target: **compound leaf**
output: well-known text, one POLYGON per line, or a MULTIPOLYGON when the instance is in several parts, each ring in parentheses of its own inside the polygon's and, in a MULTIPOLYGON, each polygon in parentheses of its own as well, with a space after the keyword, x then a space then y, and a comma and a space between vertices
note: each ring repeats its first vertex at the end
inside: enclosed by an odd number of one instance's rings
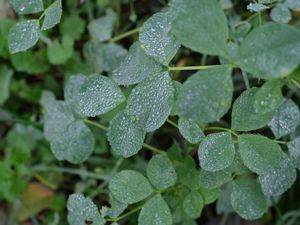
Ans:
POLYGON ((60 22, 62 14, 62 2, 61 0, 57 0, 51 4, 44 12, 45 16, 42 26, 41 30, 46 30, 51 28, 53 27, 60 22))
POLYGON ((134 88, 129 96, 126 109, 129 115, 133 116, 137 120, 138 120, 142 127, 144 127, 147 132, 153 131, 160 127, 166 120, 170 113, 174 102, 174 89, 171 78, 167 72, 163 72, 150 77, 146 80, 139 84, 134 88))
POLYGON ((283 158, 283 154, 278 144, 271 140, 266 137, 258 135, 250 134, 239 135, 238 141, 239 149, 240 153, 245 165, 252 171, 258 174, 265 174, 270 172, 275 169, 279 165, 283 158))
POLYGON ((147 176, 154 187, 155 187, 160 190, 165 189, 175 184, 177 180, 177 175, 172 163, 166 156, 162 155, 156 155, 152 157, 147 166, 147 176))
POLYGON ((160 194, 157 194, 149 200, 146 203, 143 207, 139 215, 138 220, 138 225, 172 225, 172 215, 169 208, 167 204, 160 194))
MULTIPOLYGON (((182 43, 185 46, 193 50, 204 54, 219 55, 226 55, 227 49, 228 30, 227 21, 226 17, 222 8, 220 4, 215 0, 185 0, 185 7, 178 12, 177 16, 174 20, 172 24, 172 31, 178 41, 182 43)), ((176 5, 174 2, 174 8, 176 5)))
POLYGON ((135 120, 124 111, 122 111, 111 120, 109 128, 108 137, 109 142, 112 147, 112 152, 116 155, 126 157, 126 158, 136 154, 142 147, 145 137, 146 133, 143 128, 139 125, 138 121, 135 120))
POLYGON ((159 62, 167 66, 171 60, 177 52, 180 46, 180 44, 171 33, 171 25, 172 15, 167 11, 164 12, 160 12, 155 14, 146 21, 143 25, 140 30, 139 36, 139 40, 147 55, 152 57, 159 62))
POLYGON ((43 0, 25 0, 27 1, 21 0, 12 0, 11 2, 15 11, 19 14, 32 14, 40 12, 44 9, 43 0))
POLYGON ((148 180, 140 173, 136 171, 130 170, 123 170, 112 177, 109 183, 109 189, 111 193, 115 198, 121 202, 129 204, 132 204, 140 201, 146 198, 151 194, 153 193, 153 189, 150 184, 148 180))
POLYGON ((65 87, 65 91, 64 93, 67 104, 69 104, 72 109, 80 115, 92 117, 103 114, 111 110, 125 100, 125 98, 119 87, 117 85, 111 78, 100 75, 95 74, 88 76, 78 74, 70 77, 65 87))
POLYGON ((252 220, 260 218, 266 211, 267 209, 267 204, 266 197, 264 196, 260 186, 256 180, 244 179, 239 179, 241 180, 234 181, 233 184, 233 188, 231 194, 231 203, 234 210, 243 218, 247 220, 252 220))
POLYGON ((9 50, 11 54, 27 50, 33 46, 38 42, 39 38, 39 31, 40 33, 39 26, 39 21, 35 19, 31 20, 28 20, 19 22, 14 25, 10 30, 8 39, 9 41, 9 50))
POLYGON ((104 225, 105 221, 101 216, 96 205, 94 204, 90 198, 86 198, 81 194, 73 194, 69 196, 67 204, 68 212, 68 221, 70 225, 83 225, 87 224, 100 225, 104 225))
POLYGON ((181 118, 180 118, 178 122, 178 127, 181 134, 187 141, 194 144, 198 143, 205 137, 203 132, 199 126, 194 122, 193 121, 181 118))
POLYGON ((290 25, 277 23, 265 23, 265 24, 253 30, 245 39, 242 43, 239 50, 238 64, 245 70, 251 73, 257 78, 268 79, 283 77, 289 74, 298 67, 300 60, 300 31, 296 28, 290 25))
POLYGON ((231 135, 230 133, 226 132, 222 132, 220 133, 210 134, 206 136, 200 144, 198 151, 198 154, 201 167, 205 170, 213 172, 225 169, 231 165, 234 159, 235 154, 235 150, 231 135))
POLYGON ((224 66, 219 66, 221 67, 205 70, 207 71, 200 71, 196 73, 187 79, 184 83, 179 90, 177 102, 176 101, 177 112, 179 116, 186 119, 190 119, 197 123, 201 124, 206 123, 213 122, 218 120, 227 112, 231 105, 232 98, 233 92, 233 85, 231 75, 231 68, 224 66))
POLYGON ((112 73, 112 77, 118 84, 123 85, 130 85, 139 83, 146 79, 146 78, 158 73, 162 70, 162 66, 151 57, 147 55, 141 47, 141 45, 139 42, 135 42, 130 48, 127 56, 121 63, 112 73))

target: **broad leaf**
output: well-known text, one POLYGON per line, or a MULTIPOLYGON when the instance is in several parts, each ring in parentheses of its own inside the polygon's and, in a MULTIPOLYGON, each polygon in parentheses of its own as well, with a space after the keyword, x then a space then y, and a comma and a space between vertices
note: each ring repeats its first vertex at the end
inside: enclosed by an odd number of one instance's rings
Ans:
POLYGON ((204 187, 199 187, 201 188, 197 191, 199 191, 204 201, 204 204, 210 204, 216 201, 219 197, 222 191, 220 188, 218 188, 208 189, 204 187))
POLYGON ((128 85, 140 83, 148 77, 152 76, 162 71, 162 66, 151 57, 147 55, 141 47, 141 45, 139 42, 135 42, 130 48, 127 56, 121 63, 112 73, 112 78, 119 84, 124 85, 128 85))
POLYGON ((177 52, 180 46, 180 44, 171 33, 171 29, 172 15, 168 10, 164 12, 160 12, 155 14, 146 21, 143 25, 140 30, 139 39, 147 55, 152 57, 159 62, 167 66, 171 60, 177 52))
POLYGON ((296 167, 300 169, 300 137, 297 137, 297 138, 288 143, 288 149, 289 155, 292 161, 296 167))
POLYGON ((196 170, 196 165, 194 160, 192 157, 188 156, 189 157, 185 157, 183 163, 181 163, 176 167, 176 171, 178 176, 179 183, 180 182, 186 186, 191 190, 198 190, 200 186, 199 175, 199 173, 197 169, 196 170))
POLYGON ((181 118, 180 118, 178 122, 178 124, 179 130, 182 136, 189 142, 194 144, 198 143, 205 137, 203 132, 199 126, 194 122, 193 121, 181 118))
POLYGON ((286 0, 285 4, 291 9, 295 11, 300 11, 300 7, 299 0, 286 0))
MULTIPOLYGON (((227 49, 228 30, 227 21, 226 17, 223 10, 220 5, 216 0, 188 0, 184 1, 185 7, 179 11, 177 16, 172 24, 172 31, 178 41, 182 43, 185 46, 193 50, 204 54, 219 55, 226 55, 227 49)), ((173 8, 176 7, 176 3, 174 3, 173 8)))
POLYGON ((233 92, 233 85, 231 75, 231 68, 224 66, 219 66, 221 67, 205 70, 207 71, 200 71, 196 73, 187 79, 180 89, 178 94, 178 98, 176 103, 177 111, 180 117, 187 119, 191 119, 195 122, 200 123, 206 123, 213 122, 218 120, 227 112, 231 105, 232 98, 233 92))
POLYGON ((275 110, 268 112, 264 113, 260 112, 256 112, 255 107, 254 108, 256 95, 258 93, 258 89, 256 88, 251 88, 251 89, 244 91, 235 101, 233 105, 232 114, 232 129, 240 131, 248 131, 258 129, 263 127, 268 124, 271 120, 275 112, 275 110))
POLYGON ((275 23, 265 23, 265 24, 253 30, 246 38, 241 45, 239 51, 238 63, 241 67, 243 69, 251 73, 257 78, 268 79, 283 77, 291 73, 295 69, 296 69, 300 62, 300 31, 296 28, 290 25, 275 23))
POLYGON ((139 84, 134 88, 129 96, 126 109, 129 115, 133 116, 137 120, 138 120, 142 127, 144 127, 147 132, 153 131, 157 129, 165 122, 169 115, 171 111, 174 100, 174 89, 171 78, 167 72, 163 72, 150 77, 146 80, 139 84))
POLYGON ((129 206, 125 203, 123 203, 114 198, 111 194, 109 197, 110 198, 110 202, 109 200, 111 206, 107 211, 107 215, 112 218, 116 218, 129 206))
POLYGON ((201 194, 199 192, 195 191, 194 191, 192 192, 191 192, 187 195, 185 197, 182 204, 183 206, 183 210, 188 218, 190 218, 195 219, 200 217, 202 210, 204 206, 204 201, 201 194))
POLYGON ((296 180, 297 175, 296 170, 293 165, 290 159, 286 156, 287 157, 283 160, 281 162, 276 168, 268 173, 261 175, 260 174, 258 178, 260 183, 261 184, 263 193, 267 196, 278 196, 282 194, 292 186, 296 180))
POLYGON ((101 217, 100 213, 97 207, 92 201, 90 198, 86 198, 81 194, 73 194, 69 196, 67 204, 68 212, 68 221, 70 225, 83 225, 88 224, 99 225, 103 225, 105 224, 105 220, 101 217))
POLYGON ((11 2, 15 11, 19 14, 32 14, 40 12, 44 9, 43 2, 43 0, 29 0, 23 1, 25 0, 12 0, 11 2))
POLYGON ((286 5, 284 4, 277 4, 271 11, 270 15, 273 21, 281 23, 287 23, 291 20, 292 16, 290 11, 286 5))
POLYGON ((44 30, 45 30, 49 29, 53 27, 60 22, 62 14, 62 2, 61 0, 57 0, 51 4, 45 11, 44 13, 45 15, 44 21, 41 29, 44 30))
POLYGON ((0 67, 0 105, 1 105, 7 100, 9 96, 11 80, 12 80, 13 71, 6 66, 2 65, 0 67))
POLYGON ((256 181, 256 180, 245 179, 241 179, 234 182, 233 183, 233 188, 231 194, 231 203, 234 210, 243 218, 247 220, 252 220, 260 218, 266 212, 267 208, 267 203, 266 198, 263 194, 260 186, 256 181))
POLYGON ((157 194, 149 200, 146 203, 143 207, 139 215, 138 220, 138 225, 172 225, 172 215, 170 210, 167 204, 160 194, 157 194))
POLYGON ((126 158, 136 154, 142 147, 145 137, 146 133, 143 128, 139 125, 138 121, 135 120, 124 111, 122 111, 111 120, 108 134, 108 138, 109 142, 112 147, 112 152, 116 155, 126 157, 126 158))
POLYGON ((125 100, 125 98, 123 94, 115 82, 111 78, 96 74, 88 76, 78 74, 70 77, 65 87, 65 91, 64 93, 67 104, 69 104, 72 109, 80 115, 92 117, 103 114, 111 110, 125 100))
POLYGON ((8 39, 9 41, 9 49, 10 53, 15 53, 27 50, 33 46, 38 42, 39 38, 39 21, 34 19, 32 20, 28 20, 19 22, 14 25, 10 30, 8 39))
POLYGON ((278 144, 271 140, 266 137, 258 135, 250 134, 239 135, 238 141, 239 149, 240 153, 245 165, 252 171, 258 174, 265 174, 270 172, 276 168, 280 163, 283 159, 283 153, 280 148, 278 144))
POLYGON ((232 190, 232 184, 230 183, 226 185, 223 191, 217 201, 216 206, 216 210, 218 214, 229 213, 233 212, 233 209, 231 203, 231 198, 230 198, 232 190))
POLYGON ((132 204, 140 201, 146 198, 151 194, 153 193, 153 190, 149 182, 143 175, 138 172, 131 170, 123 170, 112 177, 109 183, 109 189, 112 194, 115 198, 121 202, 129 204, 132 204))
POLYGON ((59 25, 60 34, 63 35, 67 35, 71 37, 76 40, 80 38, 85 29, 85 21, 78 15, 80 14, 73 13, 68 16, 63 18, 62 22, 59 25))
POLYGON ((298 107, 293 101, 289 99, 285 99, 277 109, 275 114, 272 120, 270 121, 269 126, 277 139, 288 134, 292 133, 300 123, 300 111, 298 107))
POLYGON ((209 189, 214 188, 220 187, 222 185, 232 180, 232 171, 228 169, 212 172, 201 169, 200 171, 199 180, 202 186, 209 189))
POLYGON ((160 190, 165 189, 175 184, 177 180, 177 175, 171 161, 165 156, 163 155, 156 155, 152 157, 147 166, 147 176, 154 187, 155 187, 160 190))
POLYGON ((50 63, 55 65, 62 64, 66 63, 73 55, 74 54, 74 50, 73 47, 74 41, 71 37, 67 36, 63 36, 62 39, 62 43, 60 43, 56 40, 52 42, 52 44, 47 47, 47 55, 50 62, 50 63))

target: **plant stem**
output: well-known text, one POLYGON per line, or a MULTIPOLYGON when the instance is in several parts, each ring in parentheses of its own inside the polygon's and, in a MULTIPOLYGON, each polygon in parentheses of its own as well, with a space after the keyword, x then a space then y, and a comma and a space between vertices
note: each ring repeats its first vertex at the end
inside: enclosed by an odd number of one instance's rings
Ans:
POLYGON ((286 145, 287 143, 288 142, 277 140, 273 140, 275 143, 282 144, 286 145))
POLYGON ((249 79, 248 78, 247 74, 243 69, 242 71, 242 76, 247 90, 250 89, 249 79))
POLYGON ((178 125, 176 123, 169 119, 167 119, 166 122, 170 124, 176 128, 178 129, 178 125))
POLYGON ((109 129, 109 128, 99 123, 92 121, 88 119, 84 119, 83 121, 88 124, 92 125, 101 129, 105 131, 108 131, 109 129))
POLYGON ((112 222, 116 222, 125 218, 133 214, 141 209, 144 205, 145 204, 138 206, 130 211, 116 218, 112 219, 106 219, 107 221, 112 222))
POLYGON ((98 174, 81 169, 75 169, 63 167, 54 166, 50 166, 38 165, 32 168, 33 171, 40 172, 47 172, 51 171, 55 172, 64 173, 75 174, 73 175, 84 176, 100 180, 104 180, 108 179, 108 176, 98 174))
POLYGON ((300 89, 300 85, 295 79, 291 79, 292 83, 300 89))
POLYGON ((114 37, 109 40, 109 42, 116 42, 125 38, 134 34, 138 33, 140 29, 139 27, 134 29, 133 29, 121 34, 114 37))
POLYGON ((217 130, 230 132, 231 134, 237 137, 239 136, 237 133, 232 130, 228 128, 220 127, 207 127, 202 130, 217 130))
POLYGON ((145 148, 152 151, 152 152, 160 154, 166 154, 166 152, 158 149, 152 146, 145 143, 143 145, 144 149, 145 148))
POLYGON ((33 126, 37 128, 41 128, 42 127, 42 123, 41 125, 40 123, 28 120, 21 119, 17 118, 10 118, 6 119, 0 118, 0 122, 15 123, 23 124, 25 125, 29 125, 33 126))
POLYGON ((167 70, 170 71, 176 71, 193 70, 204 70, 214 68, 220 67, 227 66, 235 67, 235 65, 231 64, 222 64, 218 65, 213 65, 191 66, 174 67, 167 67, 167 70))

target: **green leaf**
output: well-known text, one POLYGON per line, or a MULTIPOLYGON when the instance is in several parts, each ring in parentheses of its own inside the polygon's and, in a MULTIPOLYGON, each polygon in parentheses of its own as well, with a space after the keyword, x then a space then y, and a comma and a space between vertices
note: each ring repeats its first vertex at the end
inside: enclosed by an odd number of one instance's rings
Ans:
POLYGON ((145 137, 146 133, 135 119, 128 115, 126 111, 122 111, 118 114, 111 120, 109 128, 108 137, 109 142, 112 147, 112 152, 116 155, 121 156, 126 158, 136 154, 142 147, 145 137))
POLYGON ((292 161, 286 156, 285 155, 285 159, 281 161, 281 163, 273 170, 268 173, 261 175, 259 175, 258 179, 262 187, 262 189, 263 193, 267 196, 278 196, 282 194, 292 186, 296 180, 297 176, 296 170, 293 165, 292 161))
POLYGON ((162 198, 160 194, 157 194, 149 200, 146 203, 143 207, 139 215, 138 220, 138 225, 172 225, 172 215, 168 206, 164 199, 162 198))
POLYGON ((29 0, 23 1, 25 0, 12 0, 11 2, 15 11, 19 14, 32 14, 40 12, 44 9, 43 2, 43 0, 29 0))
POLYGON ((152 57, 159 62, 167 66, 177 52, 180 46, 180 44, 171 33, 171 29, 172 15, 169 11, 160 12, 155 14, 146 21, 143 25, 140 30, 139 36, 139 40, 147 55, 152 57))
POLYGON ((45 11, 44 14, 45 16, 41 30, 45 30, 49 29, 53 27, 60 22, 62 14, 62 2, 61 0, 57 0, 51 4, 45 11))
POLYGON ((210 204, 216 201, 219 197, 222 192, 223 191, 219 188, 208 189, 203 187, 199 187, 201 188, 198 190, 203 198, 204 202, 204 204, 210 204))
POLYGON ((204 201, 201 194, 200 193, 196 191, 192 191, 186 196, 185 197, 182 204, 183 206, 183 210, 188 218, 190 218, 195 219, 200 217, 202 210, 204 206, 204 201))
POLYGON ((4 105, 2 104, 8 99, 10 91, 10 86, 13 74, 13 71, 10 69, 5 65, 1 65, 0 68, 0 105, 4 105))
POLYGON ((263 113, 273 112, 280 104, 282 100, 281 85, 281 81, 278 79, 268 80, 260 89, 258 89, 255 95, 254 108, 256 113, 260 113, 265 114, 263 113))
POLYGON ((95 74, 88 76, 78 74, 71 76, 66 84, 65 89, 65 97, 67 104, 69 104, 72 109, 80 115, 92 117, 103 114, 111 110, 124 101, 125 97, 115 82, 111 78, 100 75, 95 74))
POLYGON ((185 156, 183 163, 181 163, 176 167, 176 171, 178 176, 178 181, 182 183, 182 184, 186 186, 191 190, 198 190, 200 186, 199 175, 199 174, 196 168, 196 165, 193 158, 189 156, 187 156, 186 158, 185 156))
POLYGON ((111 207, 107 210, 107 215, 112 218, 116 218, 126 209, 128 205, 125 203, 123 203, 114 198, 111 194, 109 197, 110 197, 110 203, 111 207))
POLYGON ((179 130, 182 136, 189 142, 194 144, 198 143, 205 137, 203 132, 199 126, 195 123, 193 121, 181 118, 179 118, 178 124, 179 130))
POLYGON ((100 42, 103 42, 109 40, 112 36, 114 26, 117 20, 117 16, 115 12, 113 10, 109 9, 106 11, 106 15, 90 22, 88 26, 89 34, 90 32, 91 37, 100 42))
POLYGON ((231 105, 232 98, 233 92, 233 85, 231 75, 231 68, 225 66, 221 66, 221 67, 210 69, 204 71, 200 71, 196 73, 187 79, 179 90, 177 102, 176 103, 177 111, 180 117, 187 119, 191 119, 199 124, 213 122, 218 120, 227 112, 231 105))
POLYGON ((147 166, 147 176, 154 187, 155 187, 160 190, 165 189, 172 186, 176 183, 177 179, 177 175, 172 163, 166 156, 162 155, 156 155, 152 157, 147 166))
POLYGON ((83 225, 87 224, 100 225, 104 225, 105 221, 101 216, 97 207, 92 201, 90 198, 86 198, 81 194, 73 194, 69 196, 67 204, 68 212, 68 221, 70 225, 83 225))
POLYGON ((286 0, 285 4, 291 9, 295 11, 300 11, 300 7, 299 0, 286 0))
POLYGON ((141 201, 146 198, 151 194, 153 193, 153 189, 150 184, 148 180, 140 173, 132 170, 123 170, 112 177, 109 183, 109 189, 111 193, 115 198, 121 202, 129 204, 132 204, 141 201))
POLYGON ((76 14, 74 13, 67 17, 64 17, 64 20, 59 25, 60 34, 69 36, 76 40, 80 38, 80 37, 84 31, 85 27, 85 23, 83 19, 82 19, 76 14))
POLYGON ((228 183, 225 187, 223 191, 217 201, 216 206, 216 210, 218 214, 229 213, 233 212, 233 209, 231 203, 231 198, 230 198, 232 190, 232 184, 230 183, 228 183))
POLYGON ((256 78, 269 79, 283 77, 289 74, 296 69, 300 61, 300 31, 296 28, 287 24, 271 23, 265 23, 265 24, 253 30, 245 39, 242 43, 239 50, 239 56, 237 62, 243 70, 253 74, 256 78))
POLYGON ((255 130, 263 127, 268 124, 271 120, 275 112, 275 110, 265 113, 257 113, 254 107, 256 95, 258 93, 258 89, 256 88, 250 88, 252 89, 245 90, 235 101, 233 105, 232 114, 232 129, 240 131, 246 131, 255 130))
POLYGON ((62 64, 66 63, 68 59, 69 59, 73 56, 74 52, 73 46, 74 42, 74 41, 71 37, 67 36, 63 36, 62 41, 62 43, 60 43, 56 40, 50 45, 47 48, 47 55, 49 60, 51 64, 56 65, 62 64))
POLYGON ((288 146, 288 149, 289 155, 293 163, 296 167, 300 169, 300 137, 298 137, 296 138, 290 142, 289 142, 287 146, 288 146))
POLYGON ((198 154, 201 167, 205 170, 213 172, 219 171, 224 169, 230 166, 234 159, 235 154, 235 150, 231 135, 230 133, 226 132, 222 132, 220 133, 210 134, 206 136, 200 144, 198 151, 198 154))
POLYGON ((129 115, 133 116, 137 120, 138 120, 142 127, 144 127, 147 132, 151 132, 161 127, 168 117, 171 111, 174 100, 174 89, 171 78, 167 72, 163 72, 150 77, 146 80, 139 84, 134 88, 129 96, 126 109, 129 115))
POLYGON ((126 85, 136 84, 141 82, 147 78, 162 71, 162 66, 152 58, 145 53, 141 46, 140 42, 135 42, 130 48, 127 56, 121 63, 112 73, 112 78, 119 84, 128 86, 126 85))
POLYGON ((200 172, 199 180, 202 186, 209 189, 214 188, 220 187, 222 185, 232 180, 232 171, 228 169, 212 172, 201 169, 200 172))
POLYGON ((249 3, 251 4, 247 5, 247 9, 252 12, 261 12, 269 8, 269 7, 263 4, 259 3, 249 3))
POLYGON ((8 40, 9 32, 11 28, 15 23, 15 21, 11 19, 6 18, 2 18, 0 21, 0 57, 5 58, 9 58, 10 55, 9 54, 8 40))
POLYGON ((297 127, 300 123, 300 111, 298 107, 293 101, 289 99, 285 99, 277 109, 275 114, 272 120, 270 121, 269 126, 277 139, 288 134, 292 133, 297 127))
MULTIPOLYGON (((179 11, 177 16, 174 20, 172 24, 172 31, 176 38, 180 42, 185 46, 193 50, 204 54, 217 55, 226 55, 227 49, 228 30, 227 21, 226 17, 223 10, 220 5, 216 0, 199 0, 197 1, 191 0, 184 1, 185 7, 179 11)), ((173 7, 177 7, 176 6, 175 2, 173 7)))
POLYGON ((27 50, 33 46, 38 42, 39 38, 39 21, 34 19, 32 20, 21 21, 15 24, 10 30, 8 39, 9 41, 9 50, 11 54, 27 50))
POLYGON ((270 15, 273 21, 281 23, 287 23, 291 20, 292 16, 290 11, 286 5, 284 4, 277 4, 271 11, 270 15))
POLYGON ((247 220, 252 220, 257 219, 263 216, 267 209, 267 203, 266 198, 263 194, 260 186, 255 180, 245 179, 241 179, 234 182, 233 183, 233 189, 231 195, 231 203, 234 210, 243 218, 247 220))
POLYGON ((283 158, 283 153, 280 148, 280 146, 273 141, 263 136, 251 134, 245 134, 239 136, 238 141, 239 149, 240 153, 245 165, 252 171, 258 174, 265 174, 270 172, 276 168, 279 165, 283 158))

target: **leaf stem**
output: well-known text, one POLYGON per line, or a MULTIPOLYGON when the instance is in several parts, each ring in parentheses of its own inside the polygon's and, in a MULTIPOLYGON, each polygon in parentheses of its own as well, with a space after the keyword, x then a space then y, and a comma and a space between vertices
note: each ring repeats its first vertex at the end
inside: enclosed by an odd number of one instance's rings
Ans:
POLYGON ((176 123, 169 119, 167 119, 166 122, 178 129, 178 125, 176 123))
POLYGON ((194 70, 204 70, 214 68, 226 66, 235 67, 235 65, 233 64, 222 64, 218 65, 208 65, 192 66, 187 66, 171 67, 167 67, 167 70, 170 71, 177 71, 194 70))
POLYGON ((242 71, 242 76, 247 90, 250 89, 249 79, 248 78, 247 74, 243 69, 242 71))
POLYGON ((282 141, 274 139, 273 140, 274 142, 279 144, 283 144, 286 145, 288 143, 286 141, 282 141))
POLYGON ((144 149, 145 148, 152 151, 152 152, 165 155, 166 153, 167 152, 158 149, 152 146, 145 143, 143 145, 144 149))
POLYGON ((240 136, 238 135, 239 134, 234 131, 228 128, 220 127, 207 127, 202 130, 216 130, 225 131, 229 132, 236 137, 240 136))
POLYGON ((300 85, 295 79, 291 79, 292 83, 300 89, 300 85))
POLYGON ((109 42, 116 42, 125 38, 134 34, 138 33, 140 29, 139 27, 134 29, 133 29, 121 34, 114 37, 109 40, 109 42))
POLYGON ((144 205, 143 203, 142 205, 140 205, 126 213, 125 213, 122 215, 116 218, 110 219, 106 219, 106 221, 112 222, 116 222, 125 218, 133 214, 141 209, 144 205))

